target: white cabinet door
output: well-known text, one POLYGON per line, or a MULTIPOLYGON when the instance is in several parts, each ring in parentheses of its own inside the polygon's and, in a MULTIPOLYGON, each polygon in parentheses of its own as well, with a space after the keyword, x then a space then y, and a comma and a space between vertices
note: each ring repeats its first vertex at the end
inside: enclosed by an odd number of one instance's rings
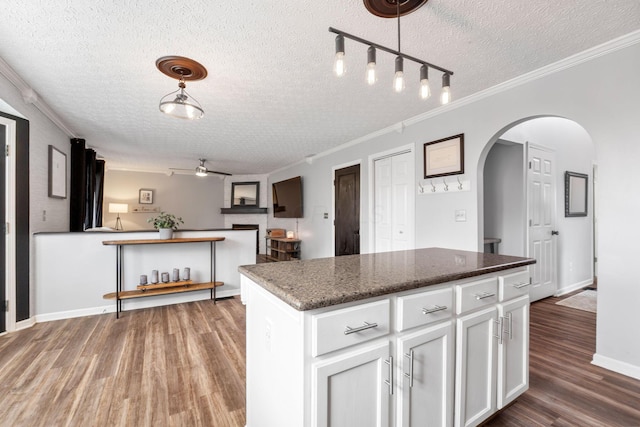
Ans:
POLYGON ((314 427, 389 427, 389 418, 390 392, 393 386, 393 360, 391 356, 389 340, 382 343, 361 347, 357 350, 348 352, 312 364, 312 418, 314 427))
POLYGON ((497 339, 493 336, 498 332, 497 317, 497 308, 493 306, 458 318, 456 330, 455 407, 455 426, 476 426, 496 411, 496 365, 497 339))
POLYGON ((498 366, 497 401, 498 409, 502 408, 528 389, 529 369, 529 296, 524 296, 498 305, 499 314, 503 319, 503 330, 502 343, 499 347, 498 358, 498 366))
POLYGON ((435 326, 402 336, 398 341, 398 352, 396 356, 400 369, 397 382, 399 384, 397 413, 398 417, 397 427, 451 426, 453 421, 452 403, 453 399, 454 330, 452 321, 448 321, 435 326))

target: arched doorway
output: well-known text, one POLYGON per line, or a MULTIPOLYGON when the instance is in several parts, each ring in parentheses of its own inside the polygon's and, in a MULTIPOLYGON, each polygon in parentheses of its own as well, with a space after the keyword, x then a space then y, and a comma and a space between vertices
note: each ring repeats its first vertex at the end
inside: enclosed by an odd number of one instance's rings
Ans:
MULTIPOLYGON (((485 147, 480 157, 478 168, 479 183, 484 187, 479 202, 481 237, 489 237, 501 240, 499 247, 502 254, 541 258, 535 268, 548 268, 553 277, 553 287, 536 289, 542 279, 535 275, 543 276, 542 270, 533 271, 532 301, 548 296, 564 294, 591 284, 594 277, 594 247, 593 170, 595 163, 595 149, 592 139, 583 127, 571 120, 558 117, 532 117, 515 122, 500 130, 485 147), (530 157, 536 149, 550 153, 555 171, 550 182, 556 190, 549 200, 548 211, 543 212, 553 224, 545 233, 559 232, 547 240, 550 254, 541 256, 534 248, 532 234, 536 221, 534 190, 531 183, 531 168, 536 169, 530 157), (586 217, 565 217, 564 206, 564 176, 567 171, 587 174, 589 183, 588 196, 589 205, 586 217)), ((544 191, 554 190, 550 187, 544 191)))

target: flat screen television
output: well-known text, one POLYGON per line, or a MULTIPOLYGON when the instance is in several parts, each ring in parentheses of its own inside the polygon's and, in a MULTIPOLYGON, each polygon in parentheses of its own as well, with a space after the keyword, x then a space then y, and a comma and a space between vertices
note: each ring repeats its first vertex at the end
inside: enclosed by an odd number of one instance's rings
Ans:
POLYGON ((275 218, 303 218, 303 212, 302 185, 302 180, 300 176, 272 184, 273 213, 275 218))

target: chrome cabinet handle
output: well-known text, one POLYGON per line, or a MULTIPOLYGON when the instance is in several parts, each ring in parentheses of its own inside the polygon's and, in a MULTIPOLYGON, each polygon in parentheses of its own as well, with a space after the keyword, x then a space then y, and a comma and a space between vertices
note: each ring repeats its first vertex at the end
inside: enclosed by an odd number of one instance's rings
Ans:
POLYGON ((512 320, 513 320, 511 312, 505 314, 505 319, 509 320, 508 321, 508 331, 504 332, 508 334, 509 338, 509 340, 512 340, 513 338, 513 333, 512 328, 513 324, 512 320))
POLYGON ((378 327, 378 323, 372 323, 364 322, 364 325, 359 327, 353 328, 346 326, 345 329, 344 334, 347 335, 354 333, 363 331, 369 329, 378 327))
POLYGON ((481 294, 475 294, 476 300, 480 300, 491 297, 497 295, 493 292, 485 292, 481 294))
POLYGON ((531 285, 531 284, 527 282, 522 282, 524 283, 514 284, 512 285, 514 288, 519 289, 526 287, 531 285))
POLYGON ((498 319, 493 321, 497 324, 497 331, 493 336, 499 339, 499 344, 503 344, 503 318, 501 315, 498 319))
POLYGON ((435 307, 430 309, 422 308, 422 313, 426 315, 426 314, 430 314, 441 311, 445 310, 449 307, 445 306, 441 306, 435 305, 433 306, 435 307))
POLYGON ((384 359, 384 361, 389 367, 389 379, 383 382, 389 386, 389 394, 393 396, 393 381, 394 383, 393 374, 393 356, 389 356, 389 360, 384 359))
POLYGON ((411 349, 409 353, 405 353, 404 356, 405 357, 409 359, 409 373, 404 373, 404 376, 409 379, 409 387, 411 388, 413 387, 413 383, 414 361, 414 351, 412 350, 411 349))

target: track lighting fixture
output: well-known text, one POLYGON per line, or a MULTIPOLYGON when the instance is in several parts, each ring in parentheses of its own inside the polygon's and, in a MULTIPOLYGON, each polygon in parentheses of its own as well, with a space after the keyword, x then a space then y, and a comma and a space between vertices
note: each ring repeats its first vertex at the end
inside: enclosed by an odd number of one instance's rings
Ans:
POLYGON ((396 55, 395 64, 395 74, 393 80, 393 87, 396 92, 401 92, 405 89, 404 59, 420 64, 420 98, 427 99, 432 95, 428 77, 428 68, 442 72, 443 85, 440 98, 442 105, 451 102, 450 78, 454 72, 401 52, 400 23, 400 16, 411 12, 422 6, 427 0, 411 2, 400 0, 364 0, 365 5, 370 12, 376 16, 388 18, 394 17, 397 19, 398 45, 397 50, 392 49, 353 35, 337 29, 329 27, 330 32, 337 34, 334 69, 337 76, 342 76, 346 69, 344 39, 346 38, 368 46, 367 55, 366 80, 369 85, 373 85, 377 81, 376 68, 376 49, 396 55), (395 5, 395 15, 390 12, 392 5, 395 5), (401 6, 404 10, 401 14, 401 6))

